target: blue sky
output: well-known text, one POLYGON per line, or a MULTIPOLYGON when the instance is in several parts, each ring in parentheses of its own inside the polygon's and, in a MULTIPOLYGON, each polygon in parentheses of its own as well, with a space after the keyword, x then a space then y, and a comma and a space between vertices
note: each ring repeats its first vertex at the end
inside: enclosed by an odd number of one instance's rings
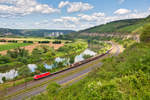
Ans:
POLYGON ((150 15, 150 0, 0 0, 0 27, 3 28, 27 29, 68 29, 79 30, 91 27, 93 26, 107 23, 111 21, 124 19, 137 18, 142 18, 147 16, 150 15))

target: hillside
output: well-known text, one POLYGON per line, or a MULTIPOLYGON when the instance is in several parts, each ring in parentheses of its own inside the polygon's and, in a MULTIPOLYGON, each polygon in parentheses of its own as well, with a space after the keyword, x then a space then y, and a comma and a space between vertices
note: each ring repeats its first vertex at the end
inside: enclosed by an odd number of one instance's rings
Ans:
POLYGON ((128 48, 121 54, 118 56, 110 58, 106 58, 103 62, 103 66, 98 68, 93 71, 84 79, 72 85, 65 88, 61 88, 56 84, 55 83, 51 84, 47 87, 47 92, 31 98, 31 100, 43 100, 47 99, 52 100, 100 100, 150 100, 150 89, 149 91, 150 85, 150 51, 149 53, 150 47, 150 25, 148 26, 144 26, 141 37, 141 43, 136 43, 132 45, 128 48))
POLYGON ((96 33, 94 32, 99 33, 107 33, 105 32, 110 33, 114 32, 125 33, 131 33, 135 31, 137 29, 141 27, 145 24, 149 23, 150 21, 150 16, 147 16, 149 17, 138 19, 127 19, 123 20, 115 21, 105 24, 97 26, 87 29, 79 31, 79 33, 87 33, 85 32, 90 33, 96 33))
POLYGON ((66 34, 74 32, 75 31, 69 30, 54 30, 40 29, 12 29, 4 28, 0 28, 0 35, 3 36, 29 36, 40 37, 47 36, 52 33, 55 32, 66 34))

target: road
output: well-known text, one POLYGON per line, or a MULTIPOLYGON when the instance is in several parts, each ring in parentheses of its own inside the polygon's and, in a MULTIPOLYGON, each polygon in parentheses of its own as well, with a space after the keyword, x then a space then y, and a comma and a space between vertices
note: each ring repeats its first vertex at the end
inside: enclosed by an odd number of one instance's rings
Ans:
MULTIPOLYGON (((11 89, 9 91, 7 96, 13 95, 15 96, 13 96, 9 99, 7 100, 21 100, 25 98, 33 96, 45 91, 45 90, 47 86, 50 82, 50 81, 54 81, 61 85, 69 85, 73 84, 73 83, 78 81, 83 78, 94 68, 101 66, 103 64, 100 62, 96 63, 96 61, 98 61, 103 58, 101 58, 96 60, 95 60, 80 66, 76 68, 71 69, 61 73, 54 75, 53 76, 42 79, 41 80, 28 82, 27 89, 29 89, 38 84, 40 84, 44 82, 48 81, 47 83, 41 86, 35 88, 26 92, 21 92, 25 89, 25 85, 24 84, 11 89), (66 76, 65 75, 69 74, 70 72, 70 75, 66 76), (86 67, 86 66, 90 66, 91 67, 86 67), (78 71, 78 72, 75 71, 79 70, 78 71), (60 77, 62 78, 57 78, 60 77), (63 76, 65 77, 62 77, 63 76)), ((120 47, 118 45, 114 44, 112 44, 113 48, 112 53, 114 53, 113 56, 117 56, 120 52, 120 47)))

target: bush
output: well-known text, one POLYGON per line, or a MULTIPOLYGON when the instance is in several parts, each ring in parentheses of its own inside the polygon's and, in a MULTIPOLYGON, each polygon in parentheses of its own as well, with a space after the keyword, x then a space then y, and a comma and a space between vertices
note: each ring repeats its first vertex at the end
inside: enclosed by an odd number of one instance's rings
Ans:
POLYGON ((3 39, 1 40, 0 41, 1 42, 7 42, 7 41, 3 39))
POLYGON ((25 41, 27 40, 23 41, 23 43, 35 43, 32 41, 25 41))
POLYGON ((6 77, 4 77, 6 76, 2 77, 2 81, 5 82, 6 81, 6 77))
POLYGON ((17 43, 19 41, 13 40, 8 40, 8 42, 13 43, 17 43))
POLYGON ((43 63, 42 65, 39 65, 36 70, 37 70, 43 73, 47 71, 48 70, 44 67, 43 63))
POLYGON ((58 84, 56 83, 52 83, 48 85, 47 90, 49 95, 52 96, 57 96, 57 94, 59 90, 60 87, 62 87, 58 84))
POLYGON ((50 41, 40 41, 37 43, 50 43, 50 41))
POLYGON ((92 57, 92 56, 87 54, 82 56, 84 57, 82 58, 87 59, 92 57))
POLYGON ((54 41, 51 43, 56 44, 61 44, 61 41, 54 41))

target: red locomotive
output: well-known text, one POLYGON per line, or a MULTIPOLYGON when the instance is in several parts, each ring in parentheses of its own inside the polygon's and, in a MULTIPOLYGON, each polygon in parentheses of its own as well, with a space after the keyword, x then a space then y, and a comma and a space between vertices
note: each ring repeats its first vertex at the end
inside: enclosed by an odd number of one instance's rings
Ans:
POLYGON ((50 72, 45 72, 47 73, 43 73, 39 75, 35 75, 33 78, 36 80, 46 77, 50 75, 50 72))

